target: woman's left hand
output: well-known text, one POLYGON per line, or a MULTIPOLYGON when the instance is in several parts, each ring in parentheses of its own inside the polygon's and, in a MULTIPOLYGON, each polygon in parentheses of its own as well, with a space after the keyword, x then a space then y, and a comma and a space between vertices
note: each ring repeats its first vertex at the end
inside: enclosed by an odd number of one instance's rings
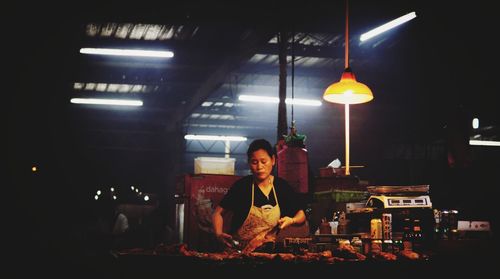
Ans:
POLYGON ((281 217, 278 221, 279 227, 281 229, 283 229, 294 224, 296 222, 294 218, 286 216, 282 218, 281 217))

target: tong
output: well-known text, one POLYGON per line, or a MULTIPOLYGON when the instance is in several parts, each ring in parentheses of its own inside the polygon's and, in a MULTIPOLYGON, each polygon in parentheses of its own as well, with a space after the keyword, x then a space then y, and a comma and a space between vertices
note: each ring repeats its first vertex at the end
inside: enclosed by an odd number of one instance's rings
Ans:
POLYGON ((232 238, 230 242, 231 244, 231 248, 235 250, 236 250, 237 253, 241 253, 240 242, 237 240, 233 239, 232 238))

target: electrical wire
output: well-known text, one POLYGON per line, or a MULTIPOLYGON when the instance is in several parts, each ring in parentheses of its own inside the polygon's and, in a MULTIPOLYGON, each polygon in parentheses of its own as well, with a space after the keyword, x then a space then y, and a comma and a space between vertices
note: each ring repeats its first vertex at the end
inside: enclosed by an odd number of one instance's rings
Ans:
MULTIPOLYGON (((295 51, 294 53, 295 45, 295 33, 293 29, 292 30, 292 44, 291 48, 292 54, 292 67, 291 86, 292 100, 294 100, 294 76, 295 76, 294 72, 295 68, 295 51)), ((294 122, 294 105, 292 101, 291 106, 291 110, 292 126, 294 122)))

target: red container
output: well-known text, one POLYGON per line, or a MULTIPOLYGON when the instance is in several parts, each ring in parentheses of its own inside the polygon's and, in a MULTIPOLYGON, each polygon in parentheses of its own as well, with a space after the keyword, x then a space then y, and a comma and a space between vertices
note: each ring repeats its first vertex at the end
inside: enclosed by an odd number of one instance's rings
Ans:
POLYGON ((335 175, 334 169, 329 167, 325 167, 327 168, 321 168, 319 169, 319 173, 320 177, 331 177, 335 175))
POLYGON ((297 147, 289 147, 284 144, 282 149, 278 150, 277 155, 277 164, 278 176, 288 181, 297 193, 306 193, 309 191, 308 174, 308 153, 305 148, 297 147))

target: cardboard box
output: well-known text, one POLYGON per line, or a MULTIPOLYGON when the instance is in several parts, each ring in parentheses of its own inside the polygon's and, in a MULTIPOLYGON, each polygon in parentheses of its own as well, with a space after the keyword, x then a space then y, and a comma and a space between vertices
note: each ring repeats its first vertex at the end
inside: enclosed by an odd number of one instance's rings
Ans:
MULTIPOLYGON (((175 221, 175 232, 179 242, 186 243, 190 249, 201 251, 213 252, 217 250, 217 242, 214 236, 212 228, 212 215, 215 208, 235 182, 241 178, 240 176, 228 175, 216 175, 210 174, 198 175, 186 174, 177 177, 176 187, 179 198, 176 202, 175 221)), ((223 231, 228 233, 231 222, 232 215, 229 211, 223 213, 224 224, 223 231)))
POLYGON ((459 220, 458 222, 457 229, 460 231, 490 231, 490 222, 488 221, 467 221, 459 220))
POLYGON ((231 158, 209 157, 197 157, 194 161, 194 174, 217 174, 230 175, 234 175, 235 169, 235 158, 231 158))

